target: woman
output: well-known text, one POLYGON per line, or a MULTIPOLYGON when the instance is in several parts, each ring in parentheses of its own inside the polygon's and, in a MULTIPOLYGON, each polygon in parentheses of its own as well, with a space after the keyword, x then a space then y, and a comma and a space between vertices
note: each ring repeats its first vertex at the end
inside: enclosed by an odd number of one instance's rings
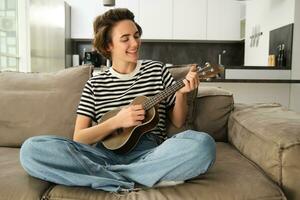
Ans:
POLYGON ((134 16, 128 9, 113 9, 97 17, 94 23, 94 48, 112 61, 112 67, 104 72, 88 80, 83 91, 78 108, 73 141, 55 136, 40 136, 27 139, 21 149, 21 163, 25 170, 32 176, 55 183, 72 186, 86 186, 107 191, 128 191, 133 190, 136 184, 151 187, 159 182, 165 182, 176 181, 176 183, 192 178, 206 172, 215 159, 215 144, 213 139, 206 134, 190 130, 178 134, 167 139, 165 127, 167 115, 175 126, 180 127, 184 124, 187 113, 187 93, 197 88, 199 81, 194 65, 188 73, 184 81, 185 86, 179 90, 175 94, 160 102, 158 107, 159 123, 154 129, 143 135, 134 149, 125 154, 118 154, 106 149, 100 141, 117 129, 135 126, 141 124, 145 117, 145 111, 142 105, 129 105, 134 98, 141 95, 152 96, 160 92, 175 82, 166 68, 159 62, 147 60, 143 61, 138 60, 138 54, 141 43, 142 28, 134 21, 134 16), (123 107, 116 115, 92 127, 92 121, 98 122, 105 113, 119 107, 123 107))

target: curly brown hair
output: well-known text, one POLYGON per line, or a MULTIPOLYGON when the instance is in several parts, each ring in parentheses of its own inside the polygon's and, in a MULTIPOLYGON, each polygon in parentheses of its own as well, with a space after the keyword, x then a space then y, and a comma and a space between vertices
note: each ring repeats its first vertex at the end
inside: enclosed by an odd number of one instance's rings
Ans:
POLYGON ((115 9, 111 9, 106 12, 103 14, 98 16, 94 21, 93 26, 94 30, 94 34, 93 45, 95 49, 96 50, 105 57, 109 59, 111 59, 111 53, 107 50, 109 46, 109 45, 112 41, 111 35, 112 29, 117 22, 124 20, 130 20, 134 22, 137 28, 140 35, 141 37, 142 33, 142 28, 135 22, 134 17, 135 17, 133 13, 129 10, 125 8, 117 8, 115 9))

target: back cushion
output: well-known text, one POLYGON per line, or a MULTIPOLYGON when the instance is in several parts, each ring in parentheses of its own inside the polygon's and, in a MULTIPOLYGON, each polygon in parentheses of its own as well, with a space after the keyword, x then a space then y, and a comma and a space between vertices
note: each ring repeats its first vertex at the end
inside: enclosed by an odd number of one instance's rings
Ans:
POLYGON ((194 126, 195 130, 205 132, 209 134, 217 141, 227 142, 228 119, 230 114, 233 109, 234 103, 233 98, 233 94, 226 90, 220 88, 208 86, 201 86, 201 83, 198 89, 197 99, 195 101, 195 109, 194 126))
POLYGON ((30 73, 4 72, 0 73, 0 146, 19 147, 27 138, 38 135, 45 135, 47 134, 64 136, 72 139, 76 117, 76 111, 84 85, 91 75, 92 69, 89 65, 65 69, 54 73, 30 73))

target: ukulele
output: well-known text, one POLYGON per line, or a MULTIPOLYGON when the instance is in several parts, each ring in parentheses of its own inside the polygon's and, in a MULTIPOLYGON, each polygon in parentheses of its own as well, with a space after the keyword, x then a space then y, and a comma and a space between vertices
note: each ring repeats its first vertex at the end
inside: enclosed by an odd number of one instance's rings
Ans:
MULTIPOLYGON (((151 130, 158 124, 159 120, 159 115, 157 109, 157 104, 166 98, 173 94, 184 86, 183 78, 164 90, 157 94, 152 97, 140 96, 136 97, 129 105, 142 105, 145 111, 145 118, 141 124, 136 126, 125 128, 120 128, 116 130, 107 136, 101 141, 104 147, 117 153, 127 153, 133 149, 138 142, 141 136, 145 133, 151 130)), ((207 62, 206 65, 202 67, 197 66, 197 70, 200 80, 207 79, 217 76, 224 69, 217 66, 212 66, 207 62)), ((103 115, 100 120, 99 123, 103 122, 110 118, 114 117, 122 108, 118 108, 108 112, 103 115)))

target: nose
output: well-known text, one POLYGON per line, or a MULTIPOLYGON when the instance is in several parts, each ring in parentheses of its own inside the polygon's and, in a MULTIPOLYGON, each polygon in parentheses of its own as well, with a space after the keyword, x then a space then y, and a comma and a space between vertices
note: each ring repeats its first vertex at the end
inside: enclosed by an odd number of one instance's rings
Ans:
POLYGON ((138 48, 140 43, 140 38, 135 38, 133 37, 131 41, 131 46, 138 48))

